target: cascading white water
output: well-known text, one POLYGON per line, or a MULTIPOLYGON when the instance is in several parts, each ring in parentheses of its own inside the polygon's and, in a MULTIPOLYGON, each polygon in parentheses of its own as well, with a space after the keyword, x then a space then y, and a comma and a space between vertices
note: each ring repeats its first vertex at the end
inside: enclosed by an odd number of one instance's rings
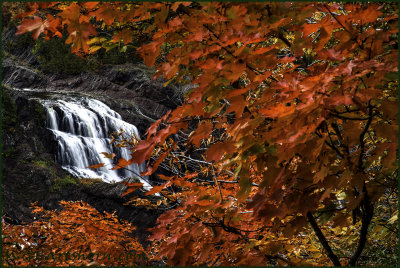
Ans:
POLYGON ((139 134, 135 126, 122 120, 119 114, 100 101, 82 97, 76 97, 66 100, 41 100, 47 112, 47 120, 46 125, 53 133, 58 145, 56 159, 62 166, 65 169, 75 176, 85 178, 100 178, 106 182, 119 181, 128 177, 136 177, 140 179, 148 189, 150 185, 137 175, 144 169, 135 164, 128 166, 129 170, 124 169, 112 170, 112 160, 104 157, 103 152, 116 154, 116 159, 123 158, 130 159, 130 152, 127 148, 115 147, 110 144, 111 139, 110 134, 123 129, 125 133, 139 137, 139 134), (105 162, 105 166, 94 170, 86 167, 105 162))

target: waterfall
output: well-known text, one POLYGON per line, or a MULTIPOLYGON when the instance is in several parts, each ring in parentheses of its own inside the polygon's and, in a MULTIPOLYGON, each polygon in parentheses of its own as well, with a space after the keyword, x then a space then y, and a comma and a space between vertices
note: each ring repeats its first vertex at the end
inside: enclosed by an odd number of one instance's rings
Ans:
POLYGON ((85 178, 100 178, 107 182, 119 181, 129 177, 137 177, 143 182, 145 186, 149 187, 150 185, 137 175, 144 169, 136 164, 128 166, 129 170, 124 169, 110 170, 113 166, 113 160, 105 157, 101 152, 114 153, 117 159, 121 158, 130 159, 131 152, 126 148, 112 146, 110 134, 119 131, 121 128, 126 134, 139 136, 137 129, 134 125, 128 123, 122 120, 120 115, 98 100, 90 99, 86 97, 72 97, 65 100, 43 100, 41 101, 47 112, 47 116, 46 127, 51 130, 57 143, 56 161, 60 163, 63 168, 75 176, 85 178), (100 163, 106 163, 103 167, 96 169, 89 169, 88 166, 99 164, 100 163))

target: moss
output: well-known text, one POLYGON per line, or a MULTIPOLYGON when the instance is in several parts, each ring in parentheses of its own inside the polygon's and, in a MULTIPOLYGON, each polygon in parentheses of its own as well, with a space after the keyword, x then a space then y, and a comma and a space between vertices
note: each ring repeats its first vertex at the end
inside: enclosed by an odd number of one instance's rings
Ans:
POLYGON ((47 168, 47 163, 45 161, 39 160, 34 160, 33 163, 34 165, 42 168, 47 168))
POLYGON ((42 70, 46 73, 58 73, 75 74, 79 74, 88 69, 88 67, 85 61, 74 54, 71 53, 70 45, 65 44, 65 40, 56 37, 46 41, 42 39, 37 41, 33 50, 34 54, 36 54, 42 70))
POLYGON ((8 57, 9 55, 9 53, 7 51, 3 50, 2 51, 2 57, 3 59, 8 57))
POLYGON ((4 130, 12 132, 15 132, 15 129, 17 121, 17 107, 15 103, 12 99, 7 90, 4 90, 4 86, 3 85, 2 100, 2 126, 4 130))
POLYGON ((36 124, 39 125, 43 125, 46 120, 47 117, 45 109, 41 103, 37 100, 35 100, 33 105, 34 113, 34 119, 36 124))
POLYGON ((85 178, 83 178, 78 180, 78 183, 86 186, 91 186, 98 183, 102 183, 103 182, 102 180, 97 178, 93 179, 85 178))
POLYGON ((14 148, 10 147, 6 148, 3 148, 2 152, 2 156, 4 159, 7 158, 15 158, 16 156, 16 152, 14 148))
MULTIPOLYGON (((56 170, 52 165, 52 164, 46 161, 40 160, 33 160, 32 163, 37 167, 48 170, 53 177, 57 176, 56 175, 56 170)), ((29 163, 26 161, 22 160, 19 162, 24 163, 29 163)))
POLYGON ((68 175, 62 178, 58 177, 54 179, 53 185, 50 187, 50 191, 53 192, 60 192, 62 189, 71 185, 76 185, 77 183, 77 179, 74 178, 70 175, 68 175))

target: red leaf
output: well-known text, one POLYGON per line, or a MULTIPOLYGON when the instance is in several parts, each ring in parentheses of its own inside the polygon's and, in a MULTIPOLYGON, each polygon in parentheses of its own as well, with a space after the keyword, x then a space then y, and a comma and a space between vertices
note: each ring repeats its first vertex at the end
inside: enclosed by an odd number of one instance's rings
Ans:
POLYGON ((96 169, 104 166, 106 164, 104 163, 100 163, 100 164, 89 166, 86 168, 96 169))
POLYGON ((190 138, 189 141, 193 143, 195 146, 199 147, 202 139, 208 139, 213 129, 213 125, 211 122, 207 121, 205 122, 203 121, 198 127, 195 131, 190 134, 190 138))
POLYGON ((115 6, 111 3, 109 3, 105 2, 107 3, 102 3, 102 4, 99 9, 90 13, 88 13, 92 16, 96 16, 97 20, 103 20, 105 24, 110 25, 114 23, 115 18, 118 18, 119 16, 119 10, 115 8, 115 6))
POLYGON ((117 170, 115 169, 125 168, 127 166, 132 164, 132 160, 128 160, 128 161, 123 158, 121 158, 118 160, 118 164, 110 170, 117 170))
POLYGON ((221 159, 224 153, 231 154, 233 154, 236 150, 236 148, 233 144, 233 142, 219 142, 217 143, 212 145, 206 152, 207 160, 210 161, 214 161, 212 160, 218 161, 221 159))
POLYGON ((169 177, 161 174, 156 175, 161 179, 164 180, 172 180, 174 177, 173 176, 169 177))
POLYGON ((158 167, 165 159, 170 153, 171 152, 173 148, 171 147, 170 149, 165 152, 160 156, 158 158, 153 165, 148 167, 146 171, 140 175, 144 176, 147 176, 152 174, 156 171, 158 167))
POLYGON ((277 46, 276 44, 271 46, 270 46, 257 49, 251 52, 251 54, 260 55, 258 54, 263 54, 275 48, 277 46))
POLYGON ((153 186, 151 190, 145 193, 146 197, 148 195, 154 194, 159 192, 170 185, 171 185, 172 182, 170 181, 166 182, 165 184, 157 186, 153 186))
POLYGON ((304 37, 306 37, 312 33, 317 31, 319 29, 320 25, 321 24, 315 23, 313 24, 305 24, 305 26, 303 26, 303 29, 304 37))
POLYGON ((113 159, 116 155, 113 153, 110 154, 105 152, 100 153, 103 154, 106 158, 113 159))
POLYGON ((122 195, 122 197, 127 195, 142 187, 142 183, 140 186, 133 186, 128 188, 122 195))
MULTIPOLYGON (((245 106, 246 108, 247 103, 244 96, 243 95, 239 95, 232 98, 228 99, 230 105, 226 111, 227 114, 233 111, 234 112, 235 112, 237 118, 242 116, 245 106)), ((249 90, 247 89, 244 91, 246 92, 249 90)))
POLYGON ((134 34, 132 30, 126 28, 119 32, 119 33, 114 35, 112 39, 114 43, 115 42, 121 41, 125 44, 129 44, 128 43, 132 42, 134 34))
POLYGON ((147 141, 142 141, 134 148, 135 150, 132 154, 132 161, 139 164, 143 163, 146 159, 150 157, 154 149, 155 145, 156 144, 150 143, 147 141))
POLYGON ((190 60, 194 60, 200 57, 204 52, 202 49, 196 49, 198 50, 193 50, 190 55, 189 58, 190 56, 190 60))
POLYGON ((142 187, 143 185, 143 183, 129 183, 125 181, 122 181, 121 183, 129 187, 142 187))
POLYGON ((294 57, 290 57, 286 56, 280 59, 280 61, 284 63, 289 63, 294 61, 295 60, 297 59, 294 57))
POLYGON ((48 22, 47 21, 43 21, 40 17, 35 16, 33 19, 24 19, 21 24, 21 25, 16 28, 18 29, 16 33, 18 35, 28 32, 32 32, 32 36, 35 40, 39 37, 42 32, 44 32, 45 28, 49 26, 48 22))
POLYGON ((292 114, 295 110, 295 109, 294 105, 287 106, 286 103, 279 103, 281 104, 277 104, 274 106, 265 108, 258 110, 260 111, 258 112, 267 117, 273 118, 282 117, 292 114))
POLYGON ((73 3, 68 7, 66 8, 59 14, 62 19, 69 21, 69 23, 75 23, 79 22, 80 12, 80 6, 74 3, 73 3))
POLYGON ((155 41, 148 44, 143 45, 139 48, 137 50, 142 56, 144 59, 146 65, 150 67, 154 66, 156 58, 159 54, 161 50, 161 43, 155 41))
POLYGON ((89 9, 94 9, 96 6, 97 8, 97 6, 99 2, 87 2, 83 3, 83 5, 84 6, 89 9))
POLYGON ((331 48, 333 49, 324 50, 318 53, 318 57, 325 59, 333 60, 337 60, 339 61, 344 59, 344 57, 342 56, 340 51, 335 51, 335 49, 331 48))
POLYGON ((59 3, 60 2, 39 2, 36 4, 38 4, 40 9, 44 9, 52 7, 59 3))

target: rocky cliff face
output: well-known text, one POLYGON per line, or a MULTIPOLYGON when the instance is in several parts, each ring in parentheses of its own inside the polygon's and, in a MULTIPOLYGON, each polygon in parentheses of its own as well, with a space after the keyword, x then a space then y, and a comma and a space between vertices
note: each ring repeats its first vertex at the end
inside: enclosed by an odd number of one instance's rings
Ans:
MULTIPOLYGON (((28 47, 24 51, 12 49, 3 51, 2 72, 2 135, 3 213, 8 221, 15 222, 27 222, 33 220, 33 216, 30 212, 30 202, 36 202, 48 209, 58 208, 58 200, 81 200, 90 204, 100 211, 117 212, 118 216, 134 223, 137 227, 137 235, 143 242, 147 234, 145 230, 154 224, 157 217, 162 211, 127 206, 123 205, 128 199, 121 197, 124 187, 119 184, 108 184, 98 180, 81 180, 73 178, 54 161, 55 146, 52 141, 50 132, 44 125, 46 114, 37 97, 33 98, 28 91, 16 90, 25 88, 59 92, 66 95, 71 94, 78 94, 97 99, 105 103, 120 114, 124 120, 136 126, 142 137, 150 124, 164 114, 168 110, 178 106, 183 90, 172 85, 163 88, 163 82, 152 80, 153 71, 140 63, 132 63, 115 66, 104 66, 97 72, 86 71, 78 75, 70 75, 62 73, 56 73, 45 74, 39 70, 38 61, 28 47)), ((12 41, 14 37, 11 31, 3 32, 3 44, 12 41)), ((137 191, 132 194, 143 196, 143 193, 137 191)))

